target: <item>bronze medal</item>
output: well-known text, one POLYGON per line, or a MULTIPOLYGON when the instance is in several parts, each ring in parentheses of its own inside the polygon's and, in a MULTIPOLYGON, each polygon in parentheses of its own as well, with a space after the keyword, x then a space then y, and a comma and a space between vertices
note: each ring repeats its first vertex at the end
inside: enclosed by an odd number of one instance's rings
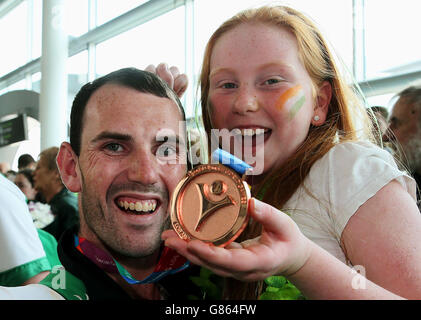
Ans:
POLYGON ((173 228, 180 237, 185 240, 198 239, 212 244, 216 246, 224 247, 237 238, 247 225, 249 218, 247 211, 248 200, 250 197, 250 191, 248 185, 244 182, 236 172, 220 164, 208 164, 201 165, 188 172, 187 176, 178 184, 171 199, 171 220, 173 228))

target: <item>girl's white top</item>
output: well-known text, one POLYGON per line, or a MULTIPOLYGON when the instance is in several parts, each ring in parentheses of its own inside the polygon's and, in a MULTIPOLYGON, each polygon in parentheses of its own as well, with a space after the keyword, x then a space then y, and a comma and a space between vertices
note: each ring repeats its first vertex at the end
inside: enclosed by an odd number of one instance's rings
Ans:
POLYGON ((384 150, 368 142, 345 142, 337 145, 313 165, 308 175, 302 184, 284 206, 283 211, 288 213, 297 224, 304 235, 336 257, 344 263, 350 264, 340 246, 341 236, 346 224, 359 207, 372 197, 383 187, 393 180, 398 181, 409 193, 416 203, 416 183, 406 172, 399 170, 391 154, 384 150))

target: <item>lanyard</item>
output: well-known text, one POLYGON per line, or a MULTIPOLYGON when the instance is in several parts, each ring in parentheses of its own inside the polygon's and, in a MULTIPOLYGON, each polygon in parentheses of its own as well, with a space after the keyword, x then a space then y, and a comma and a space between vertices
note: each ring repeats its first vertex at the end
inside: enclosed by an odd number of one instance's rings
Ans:
POLYGON ((145 284, 157 282, 168 275, 174 274, 185 269, 190 265, 187 259, 180 255, 174 250, 167 247, 163 247, 159 260, 152 273, 142 280, 137 280, 120 264, 106 252, 84 238, 74 235, 75 248, 79 251, 93 262, 101 269, 108 273, 120 274, 129 284, 145 284))

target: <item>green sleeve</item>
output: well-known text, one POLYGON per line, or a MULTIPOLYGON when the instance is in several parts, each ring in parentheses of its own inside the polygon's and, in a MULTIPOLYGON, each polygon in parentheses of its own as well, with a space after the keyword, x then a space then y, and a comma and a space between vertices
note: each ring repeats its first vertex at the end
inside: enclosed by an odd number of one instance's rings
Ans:
POLYGON ((67 300, 89 300, 88 296, 86 292, 86 288, 83 282, 72 274, 64 269, 64 267, 54 267, 49 275, 40 282, 40 284, 45 285, 55 291, 62 296, 67 300))
POLYGON ((42 244, 48 260, 50 262, 51 268, 57 265, 61 265, 57 252, 57 242, 54 236, 47 232, 43 230, 39 229, 37 229, 39 238, 40 238, 42 244))
POLYGON ((51 266, 49 261, 45 255, 44 257, 37 259, 16 267, 0 273, 0 285, 3 286, 9 286, 9 287, 22 285, 25 281, 42 272, 51 270, 51 266))
POLYGON ((50 234, 42 230, 37 229, 38 235, 41 241, 43 248, 45 252, 46 256, 29 262, 11 269, 5 271, 0 273, 0 285, 9 287, 22 285, 27 280, 44 271, 50 271, 54 266, 61 265, 57 252, 57 242, 55 238, 50 234))

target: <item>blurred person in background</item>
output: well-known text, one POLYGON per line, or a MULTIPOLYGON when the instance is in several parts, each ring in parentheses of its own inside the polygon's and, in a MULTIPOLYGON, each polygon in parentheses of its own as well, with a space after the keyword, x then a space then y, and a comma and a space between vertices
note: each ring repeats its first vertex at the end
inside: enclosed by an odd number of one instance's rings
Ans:
POLYGON ((378 145, 393 155, 395 153, 395 149, 392 143, 388 141, 384 141, 382 136, 389 135, 388 130, 388 122, 389 112, 387 108, 382 106, 373 106, 367 109, 369 117, 372 122, 372 127, 373 135, 376 140, 377 145, 378 145))
POLYGON ((53 222, 43 229, 52 234, 58 240, 63 232, 67 229, 72 227, 79 222, 79 218, 77 201, 77 197, 66 188, 62 182, 56 163, 56 159, 59 149, 56 147, 51 147, 41 152, 34 174, 35 189, 43 195, 50 206, 51 210, 55 217, 53 222))
POLYGON ((383 137, 383 141, 388 142, 394 142, 397 148, 397 155, 405 167, 413 176, 416 181, 418 188, 417 196, 418 198, 418 206, 420 209, 420 200, 419 189, 421 185, 421 86, 411 86, 397 94, 398 99, 394 105, 390 116, 388 129, 391 130, 389 134, 386 132, 383 137))
POLYGON ((6 173, 10 170, 10 164, 7 162, 0 162, 0 173, 4 175, 5 177, 6 173))
POLYGON ((14 182, 18 187, 24 194, 26 197, 27 202, 32 201, 30 200, 34 201, 38 193, 36 189, 34 188, 33 171, 29 169, 25 169, 19 171, 16 176, 14 182))
POLYGON ((37 228, 44 228, 54 220, 54 216, 51 211, 50 207, 42 196, 41 193, 36 190, 34 186, 33 174, 33 170, 29 169, 23 169, 17 173, 16 177, 14 182, 23 193, 25 194, 27 203, 34 223, 37 228))
POLYGON ((5 177, 11 181, 14 182, 17 172, 13 170, 9 170, 5 173, 5 177))
POLYGON ((24 169, 30 169, 35 170, 36 166, 36 162, 33 157, 29 154, 22 154, 18 159, 18 170, 20 171, 24 169))
POLYGON ((388 109, 382 106, 373 106, 368 109, 369 113, 368 111, 369 116, 372 121, 373 125, 373 132, 374 136, 379 138, 378 141, 381 142, 382 140, 382 136, 385 134, 388 127, 388 123, 387 121, 389 114, 388 109))

